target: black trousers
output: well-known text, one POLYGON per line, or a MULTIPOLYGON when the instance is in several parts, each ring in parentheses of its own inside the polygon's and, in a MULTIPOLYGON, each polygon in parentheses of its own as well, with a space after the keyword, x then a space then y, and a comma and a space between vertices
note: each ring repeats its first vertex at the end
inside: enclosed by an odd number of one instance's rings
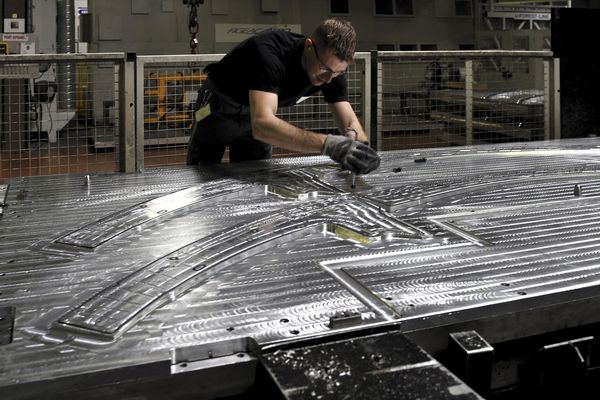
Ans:
POLYGON ((226 147, 229 146, 229 158, 231 162, 266 159, 271 158, 272 154, 272 146, 254 139, 252 133, 248 106, 238 104, 228 97, 220 93, 211 81, 207 80, 199 91, 196 103, 196 110, 201 110, 195 114, 188 146, 187 165, 210 164, 221 163, 226 147))

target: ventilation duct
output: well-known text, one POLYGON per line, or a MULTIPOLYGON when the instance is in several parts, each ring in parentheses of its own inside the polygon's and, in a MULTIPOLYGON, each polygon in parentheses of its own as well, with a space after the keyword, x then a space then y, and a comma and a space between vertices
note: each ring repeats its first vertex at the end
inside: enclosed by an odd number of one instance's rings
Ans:
MULTIPOLYGON (((57 53, 62 54, 75 53, 75 21, 74 0, 56 0, 57 14, 57 53)), ((75 63, 68 62, 68 63, 59 62, 57 70, 57 81, 58 109, 64 109, 71 110, 76 108, 76 68, 75 63)))

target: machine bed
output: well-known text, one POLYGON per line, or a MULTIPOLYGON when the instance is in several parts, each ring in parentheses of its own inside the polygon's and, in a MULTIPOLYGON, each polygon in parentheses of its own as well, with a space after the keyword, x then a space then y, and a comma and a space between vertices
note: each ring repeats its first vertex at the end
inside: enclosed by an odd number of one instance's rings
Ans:
MULTIPOLYGON (((101 398, 125 387, 130 398, 152 398, 163 395, 150 381, 172 388, 172 398, 184 398, 188 392, 206 398, 244 393, 253 385, 257 363, 276 377, 269 362, 294 346, 401 333, 433 355, 446 350, 449 332, 475 330, 491 345, 598 322, 600 318, 600 142, 594 139, 568 141, 383 152, 380 170, 357 178, 355 189, 351 187, 351 176, 324 157, 300 157, 206 168, 162 168, 135 174, 96 174, 18 178, 0 188, 0 395, 1 399, 69 396, 101 398)), ((430 367, 454 376, 428 355, 430 367)), ((479 398, 465 385, 463 398, 479 398)), ((317 373, 309 384, 326 378, 317 373)))

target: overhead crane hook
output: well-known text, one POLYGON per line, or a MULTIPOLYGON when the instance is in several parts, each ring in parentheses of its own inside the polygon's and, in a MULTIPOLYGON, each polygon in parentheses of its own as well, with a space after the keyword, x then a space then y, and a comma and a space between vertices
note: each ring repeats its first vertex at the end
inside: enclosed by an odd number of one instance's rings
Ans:
POLYGON ((203 4, 205 0, 183 0, 183 4, 189 6, 190 12, 188 18, 188 30, 190 34, 190 44, 191 54, 197 54, 196 48, 197 50, 198 41, 196 37, 199 27, 197 13, 197 9, 198 5, 203 4))

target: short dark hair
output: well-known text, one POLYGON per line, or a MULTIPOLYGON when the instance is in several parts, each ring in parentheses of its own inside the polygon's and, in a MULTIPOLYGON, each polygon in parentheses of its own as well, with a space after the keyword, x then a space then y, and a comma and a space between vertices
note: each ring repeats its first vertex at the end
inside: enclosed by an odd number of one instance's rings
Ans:
POLYGON ((315 30, 312 36, 317 44, 322 48, 329 50, 342 61, 351 62, 353 59, 356 46, 356 33, 350 22, 345 20, 335 18, 331 18, 323 21, 315 30))

